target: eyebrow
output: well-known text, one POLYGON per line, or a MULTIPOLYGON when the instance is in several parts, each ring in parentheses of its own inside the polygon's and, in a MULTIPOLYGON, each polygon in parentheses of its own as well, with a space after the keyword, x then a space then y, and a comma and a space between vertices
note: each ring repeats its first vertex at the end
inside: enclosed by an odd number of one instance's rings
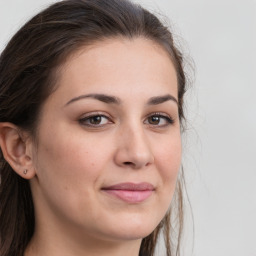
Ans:
MULTIPOLYGON (((81 95, 77 97, 73 98, 66 103, 65 106, 66 106, 72 103, 83 99, 90 98, 98 100, 108 104, 115 104, 119 105, 121 104, 121 100, 117 97, 109 95, 103 94, 98 94, 94 93, 96 94, 91 94, 81 95)), ((177 99, 173 96, 169 94, 167 94, 167 95, 151 97, 147 102, 147 105, 157 105, 165 102, 171 100, 169 101, 174 101, 177 105, 178 103, 177 99)))
POLYGON ((103 94, 88 94, 84 95, 81 95, 72 99, 65 104, 65 106, 76 101, 83 99, 90 98, 98 100, 108 104, 119 104, 121 103, 120 99, 114 96, 107 95, 103 94))
POLYGON ((165 102, 170 100, 176 102, 174 103, 178 104, 178 100, 173 96, 169 94, 166 95, 153 97, 148 100, 147 104, 150 105, 157 105, 165 102))

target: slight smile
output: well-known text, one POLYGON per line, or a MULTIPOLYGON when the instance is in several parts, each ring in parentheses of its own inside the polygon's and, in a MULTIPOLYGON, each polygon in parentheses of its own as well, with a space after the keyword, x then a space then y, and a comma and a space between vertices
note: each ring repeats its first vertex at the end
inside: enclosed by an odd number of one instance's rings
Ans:
POLYGON ((101 189, 109 195, 117 198, 129 203, 140 203, 144 201, 151 196, 155 189, 153 185, 149 183, 123 183, 117 184, 107 187, 101 189))

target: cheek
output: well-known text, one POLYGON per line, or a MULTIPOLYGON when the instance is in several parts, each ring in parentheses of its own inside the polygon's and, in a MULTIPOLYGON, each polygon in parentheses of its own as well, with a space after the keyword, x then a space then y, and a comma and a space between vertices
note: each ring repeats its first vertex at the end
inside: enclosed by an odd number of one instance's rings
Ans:
POLYGON ((161 145, 156 152, 156 164, 157 166, 163 182, 163 188, 170 191, 167 193, 173 193, 181 163, 181 156, 182 150, 180 137, 177 133, 177 136, 173 139, 166 140, 166 142, 161 145))
MULTIPOLYGON (((77 135, 63 136, 62 137, 60 132, 57 136, 41 136, 39 146, 37 152, 36 170, 37 174, 37 182, 35 191, 37 196, 37 204, 40 205, 39 209, 47 208, 49 207, 60 216, 65 215, 76 216, 77 220, 80 217, 79 212, 83 211, 86 206, 90 205, 90 198, 94 197, 93 192, 95 188, 102 169, 102 162, 98 160, 101 159, 99 155, 100 151, 96 150, 88 140, 83 140, 77 135)), ((69 134, 66 131, 65 135, 69 134)))
POLYGON ((54 135, 41 134, 37 156, 38 160, 36 165, 39 178, 43 179, 47 182, 55 182, 55 186, 63 187, 75 191, 79 189, 83 189, 89 185, 92 186, 97 180, 108 158, 107 150, 103 148, 110 143, 98 143, 93 136, 85 136, 85 134, 75 133, 66 129, 59 129, 58 132, 54 135), (83 183, 83 186, 80 184, 83 183))

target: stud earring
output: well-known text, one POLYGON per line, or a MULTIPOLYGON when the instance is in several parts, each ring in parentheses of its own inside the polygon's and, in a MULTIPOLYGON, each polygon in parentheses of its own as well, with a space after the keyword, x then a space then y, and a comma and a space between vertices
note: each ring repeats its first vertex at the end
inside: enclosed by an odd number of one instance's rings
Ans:
POLYGON ((26 175, 28 171, 26 170, 28 169, 26 169, 22 172, 26 175))

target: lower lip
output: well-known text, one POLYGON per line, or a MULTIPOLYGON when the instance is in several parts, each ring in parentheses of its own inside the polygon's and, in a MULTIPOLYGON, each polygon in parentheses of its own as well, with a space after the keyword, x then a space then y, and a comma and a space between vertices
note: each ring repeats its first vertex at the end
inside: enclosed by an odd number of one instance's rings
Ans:
POLYGON ((105 190, 103 191, 110 195, 120 199, 126 202, 131 203, 140 203, 144 201, 152 195, 153 191, 151 190, 140 191, 136 190, 137 191, 127 190, 105 190))

